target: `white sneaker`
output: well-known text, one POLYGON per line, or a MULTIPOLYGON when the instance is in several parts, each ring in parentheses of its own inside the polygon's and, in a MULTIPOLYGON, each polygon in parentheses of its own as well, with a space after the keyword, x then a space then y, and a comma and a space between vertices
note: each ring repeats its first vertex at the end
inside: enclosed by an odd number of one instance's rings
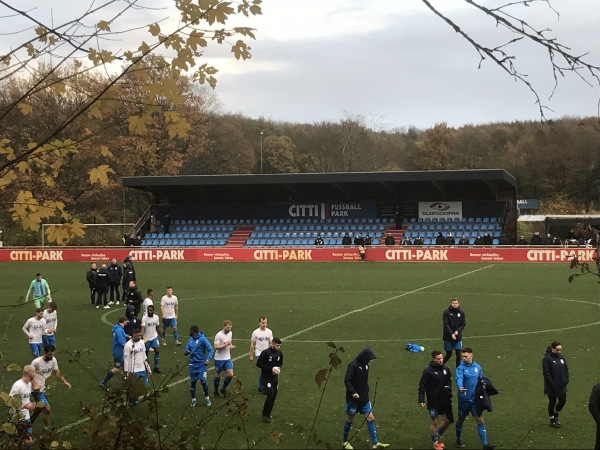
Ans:
POLYGON ((98 305, 97 304, 96 309, 99 309, 101 307, 98 305))
POLYGON ((210 407, 212 403, 211 402, 210 398, 208 396, 204 398, 206 399, 205 400, 206 406, 210 407))
POLYGON ((114 304, 119 305, 120 303, 120 301, 116 301, 116 303, 114 304))
POLYGON ((191 405, 193 407, 197 406, 196 405, 196 398, 192 398, 191 405))
POLYGON ((104 309, 110 309, 110 306, 106 305, 105 307, 104 305, 104 309))
POLYGON ((108 305, 112 305, 115 303, 113 301, 109 301, 108 304, 108 305))
POLYGON ((342 449, 347 450, 353 450, 353 446, 347 441, 342 444, 342 449))

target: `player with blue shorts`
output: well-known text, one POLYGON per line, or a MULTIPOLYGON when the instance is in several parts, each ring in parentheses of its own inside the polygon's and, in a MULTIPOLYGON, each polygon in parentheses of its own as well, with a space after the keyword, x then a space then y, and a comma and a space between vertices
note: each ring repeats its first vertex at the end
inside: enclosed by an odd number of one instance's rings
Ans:
POLYGON ((124 360, 124 347, 127 341, 127 337, 124 328, 128 321, 127 316, 121 316, 118 321, 118 322, 112 329, 112 344, 113 366, 108 372, 105 377, 100 383, 100 388, 105 388, 108 381, 113 377, 115 373, 119 372, 123 366, 124 360))
POLYGON ((452 298, 449 306, 443 313, 443 333, 444 349, 446 353, 443 361, 445 365, 451 357, 454 350, 456 354, 456 367, 458 367, 461 362, 462 354, 462 332, 466 325, 466 320, 464 311, 460 307, 459 299, 452 298))
POLYGON ((43 344, 44 348, 48 345, 56 346, 55 331, 56 333, 58 322, 56 308, 57 310, 57 306, 55 302, 49 302, 47 309, 43 312, 43 317, 46 322, 46 326, 45 333, 42 337, 43 344))
POLYGON ((146 357, 151 347, 154 352, 154 373, 161 373, 158 366, 159 364, 159 352, 160 346, 158 337, 160 330, 160 319, 158 315, 154 314, 154 305, 148 305, 146 314, 143 317, 141 322, 142 328, 142 333, 144 338, 146 353, 146 357))
POLYGON ((207 369, 210 362, 214 355, 214 350, 206 336, 200 331, 197 325, 190 326, 190 337, 184 351, 185 356, 190 356, 189 365, 191 402, 191 406, 196 406, 196 385, 198 380, 200 380, 205 397, 205 402, 207 406, 211 406, 211 402, 209 396, 209 390, 207 382, 207 369))
POLYGON ((28 319, 22 328, 23 331, 28 337, 30 349, 35 358, 40 356, 43 350, 43 336, 46 332, 46 322, 43 317, 44 312, 44 308, 40 307, 36 309, 35 316, 28 319))
POLYGON ((215 365, 214 392, 214 397, 226 396, 226 390, 233 377, 233 363, 232 363, 230 350, 236 348, 236 346, 232 344, 232 322, 229 320, 225 320, 223 324, 223 329, 215 335, 214 342, 215 355, 214 359, 215 365), (226 375, 222 388, 219 390, 221 375, 224 371, 226 375))

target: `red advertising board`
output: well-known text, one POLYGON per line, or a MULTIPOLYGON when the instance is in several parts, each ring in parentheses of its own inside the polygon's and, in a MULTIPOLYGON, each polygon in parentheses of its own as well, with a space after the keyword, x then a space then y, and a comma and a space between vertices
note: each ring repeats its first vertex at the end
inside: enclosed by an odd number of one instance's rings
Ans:
MULTIPOLYGON (((129 254, 136 261, 162 262, 169 261, 262 261, 274 262, 297 261, 359 261, 358 249, 354 248, 331 247, 317 248, 236 248, 222 247, 220 248, 142 248, 135 249, 123 248, 52 248, 0 249, 0 262, 62 261, 69 262, 108 262, 114 257, 120 262, 129 254)), ((375 247, 367 248, 366 261, 397 262, 438 262, 535 263, 568 262, 576 255, 581 262, 592 262, 596 250, 588 248, 565 248, 561 247, 545 248, 488 248, 476 247, 456 248, 434 247, 375 247)))

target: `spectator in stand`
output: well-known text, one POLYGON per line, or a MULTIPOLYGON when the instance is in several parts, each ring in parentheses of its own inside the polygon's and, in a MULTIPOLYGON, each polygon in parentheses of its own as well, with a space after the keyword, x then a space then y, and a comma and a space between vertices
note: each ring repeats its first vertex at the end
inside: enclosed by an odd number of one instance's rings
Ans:
POLYGON ((509 241, 505 234, 502 234, 499 238, 499 245, 501 246, 505 246, 509 245, 509 241))
POLYGON ((553 239, 551 234, 550 233, 546 233, 548 234, 543 238, 543 245, 546 246, 552 246, 553 244, 553 239))
POLYGON ((400 206, 398 205, 396 206, 395 215, 396 229, 398 230, 402 229, 403 217, 402 210, 400 206))
POLYGON ((541 237, 539 232, 537 230, 532 237, 531 240, 531 245, 534 246, 539 246, 543 245, 542 237, 541 237))
POLYGON ((369 233, 368 235, 368 232, 364 239, 364 245, 372 245, 372 239, 369 233))
POLYGON ((483 242, 483 245, 490 246, 493 244, 493 240, 491 236, 490 236, 488 232, 485 232, 482 238, 483 242))
POLYGON ((157 224, 156 217, 153 215, 151 215, 150 218, 149 228, 149 232, 153 233, 156 232, 157 228, 157 224))
POLYGON ((422 236, 418 236, 414 239, 413 244, 413 245, 417 246, 421 246, 424 245, 424 241, 422 236))
POLYGON ((439 231, 437 236, 435 240, 435 244, 441 246, 445 245, 446 244, 446 240, 441 231, 439 231))
POLYGON ((463 233, 461 238, 459 239, 458 244, 461 245, 469 245, 469 240, 466 236, 465 233, 463 233))
POLYGON ((324 242, 320 234, 319 234, 316 239, 315 238, 314 244, 318 246, 323 246, 324 244, 324 242))
POLYGON ((361 246, 365 244, 364 238, 358 233, 355 237, 354 241, 354 245, 359 246, 361 246))
POLYGON ((96 302, 97 284, 97 267, 96 263, 92 263, 89 270, 87 271, 86 276, 90 291, 91 305, 95 306, 96 302))
POLYGON ((413 243, 410 238, 411 237, 405 236, 401 244, 401 245, 405 246, 409 246, 414 244, 413 243))
POLYGON ((170 231, 171 221, 170 216, 168 212, 163 216, 163 218, 161 222, 165 234, 170 233, 170 231))
POLYGON ((478 234, 475 239, 474 244, 477 245, 484 245, 484 242, 482 236, 478 234))
POLYGON ((388 233, 385 239, 385 245, 390 246, 394 246, 395 244, 395 240, 394 236, 390 233, 388 233))
POLYGON ((342 245, 347 246, 351 245, 352 243, 351 237, 349 236, 348 232, 346 232, 343 237, 342 240, 342 245))
POLYGON ((120 302, 120 298, 119 285, 120 285, 123 272, 121 268, 118 264, 116 258, 113 258, 111 263, 108 268, 109 280, 110 301, 108 304, 110 305, 114 303, 116 296, 116 303, 119 304, 120 302))
POLYGON ((561 240, 558 236, 554 236, 552 241, 552 245, 555 246, 561 246, 562 244, 561 240))
POLYGON ((448 230, 445 240, 445 244, 450 246, 454 246, 456 243, 454 238, 451 232, 449 231, 448 230))
POLYGON ((102 264, 101 269, 97 271, 96 278, 96 285, 97 295, 96 304, 96 308, 100 308, 102 302, 105 309, 109 309, 107 297, 109 288, 109 275, 106 264, 102 264))
POLYGON ((528 243, 524 236, 525 235, 521 235, 518 241, 517 240, 517 245, 528 245, 528 243))

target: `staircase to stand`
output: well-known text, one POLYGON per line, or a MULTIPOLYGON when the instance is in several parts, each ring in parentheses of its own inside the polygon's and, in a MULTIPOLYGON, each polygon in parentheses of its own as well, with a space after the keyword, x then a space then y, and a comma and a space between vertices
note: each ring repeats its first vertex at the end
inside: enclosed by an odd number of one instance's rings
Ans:
POLYGON ((251 234, 255 227, 252 225, 248 225, 246 226, 236 226, 230 237, 227 242, 226 247, 243 247, 251 234))
POLYGON ((396 245, 400 245, 403 239, 405 231, 404 229, 397 230, 394 226, 389 226, 391 227, 387 227, 384 231, 384 234, 380 240, 380 245, 385 245, 385 237, 386 239, 388 233, 391 233, 395 240, 396 245))

